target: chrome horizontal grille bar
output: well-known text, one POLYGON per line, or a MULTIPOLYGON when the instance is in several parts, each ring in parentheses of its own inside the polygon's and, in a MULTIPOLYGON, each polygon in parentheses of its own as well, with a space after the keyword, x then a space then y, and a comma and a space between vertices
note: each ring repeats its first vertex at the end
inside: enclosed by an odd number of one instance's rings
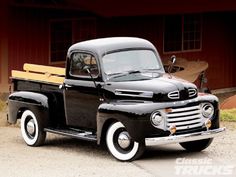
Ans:
MULTIPOLYGON (((179 122, 175 122, 175 126, 179 127, 178 126, 190 125, 202 122, 198 120, 200 119, 193 119, 195 120, 191 120, 179 122)), ((167 126, 171 126, 172 124, 173 123, 168 123, 167 126)))
POLYGON ((194 115, 192 116, 180 117, 176 118, 172 118, 167 120, 169 122, 173 122, 184 121, 189 120, 202 118, 198 115, 194 115))
POLYGON ((201 127, 202 125, 202 123, 200 123, 196 124, 187 126, 181 126, 177 127, 177 131, 182 130, 188 130, 194 128, 201 127))
POLYGON ((196 110, 194 111, 190 111, 186 112, 188 111, 179 113, 168 114, 168 116, 169 118, 174 117, 178 117, 192 115, 200 114, 201 111, 200 110, 196 110))
POLYGON ((187 107, 181 108, 174 108, 172 109, 172 113, 177 112, 182 112, 190 110, 196 110, 194 109, 199 110, 200 108, 200 106, 198 105, 196 106, 187 107))
POLYGON ((202 120, 201 109, 199 105, 195 106, 186 107, 182 108, 171 108, 167 110, 169 110, 166 114, 167 120, 166 124, 168 129, 171 125, 175 125, 177 130, 186 130, 198 127, 201 127, 203 124, 202 120))

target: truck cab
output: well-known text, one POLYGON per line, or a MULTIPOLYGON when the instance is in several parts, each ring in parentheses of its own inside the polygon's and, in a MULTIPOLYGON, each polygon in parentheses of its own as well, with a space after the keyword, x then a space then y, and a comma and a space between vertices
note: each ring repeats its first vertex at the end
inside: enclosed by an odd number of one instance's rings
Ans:
MULTIPOLYGON (((15 124, 17 119, 21 119, 21 129, 23 138, 29 146, 38 146, 43 144, 47 132, 60 134, 94 142, 100 143, 105 142, 110 153, 117 159, 121 161, 131 161, 140 157, 143 153, 146 146, 174 143, 178 143, 188 151, 200 151, 209 146, 214 137, 224 132, 225 128, 219 128, 219 116, 218 99, 213 95, 199 92, 195 85, 184 80, 173 76, 169 73, 165 73, 160 57, 155 47, 148 41, 140 38, 122 37, 114 37, 91 40, 77 43, 68 48, 66 67, 63 75, 51 73, 47 80, 42 80, 43 77, 32 77, 28 75, 16 75, 12 77, 14 91, 9 97, 9 112, 8 121, 15 124), (51 82, 54 78, 59 82, 51 82)), ((51 67, 43 74, 59 69, 51 67)))

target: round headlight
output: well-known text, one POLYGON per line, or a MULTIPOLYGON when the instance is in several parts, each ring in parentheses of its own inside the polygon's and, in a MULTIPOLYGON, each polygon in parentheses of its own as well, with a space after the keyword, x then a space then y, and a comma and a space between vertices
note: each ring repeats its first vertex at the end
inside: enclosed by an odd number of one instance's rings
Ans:
POLYGON ((161 121, 162 123, 163 118, 160 112, 158 111, 153 113, 152 112, 151 118, 151 122, 153 126, 157 126, 160 125, 161 121))
POLYGON ((204 103, 203 105, 202 103, 202 115, 206 118, 211 118, 213 116, 214 112, 214 108, 212 104, 208 103, 204 103))

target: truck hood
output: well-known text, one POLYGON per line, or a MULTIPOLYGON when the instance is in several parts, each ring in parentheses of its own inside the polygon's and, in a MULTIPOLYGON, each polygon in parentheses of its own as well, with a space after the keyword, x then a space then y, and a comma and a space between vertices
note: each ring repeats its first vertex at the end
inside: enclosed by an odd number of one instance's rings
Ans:
POLYGON ((174 101, 191 99, 197 97, 197 89, 195 85, 179 78, 172 76, 167 75, 169 74, 164 74, 159 77, 148 80, 131 81, 119 82, 107 82, 104 87, 106 97, 114 99, 134 99, 151 100, 157 102, 170 101, 174 101))

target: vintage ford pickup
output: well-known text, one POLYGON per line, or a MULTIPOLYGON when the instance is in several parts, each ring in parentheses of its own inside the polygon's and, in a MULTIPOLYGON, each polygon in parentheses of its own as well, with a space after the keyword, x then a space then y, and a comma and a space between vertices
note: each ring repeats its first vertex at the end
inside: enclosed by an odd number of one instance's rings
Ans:
POLYGON ((219 128, 219 116, 218 99, 213 94, 199 93, 195 85, 165 72, 157 50, 149 41, 140 38, 114 37, 85 41, 74 44, 68 49, 66 68, 53 67, 29 64, 24 65, 24 71, 12 71, 12 91, 8 100, 9 111, 8 116, 8 122, 14 124, 20 118, 22 136, 28 146, 39 146, 44 143, 47 132, 69 136, 84 140, 93 141, 100 145, 103 141, 112 155, 120 161, 131 161, 137 159, 143 154, 145 146, 149 146, 173 143, 178 143, 188 151, 201 151, 209 146, 214 137, 224 132, 225 128, 219 128))

